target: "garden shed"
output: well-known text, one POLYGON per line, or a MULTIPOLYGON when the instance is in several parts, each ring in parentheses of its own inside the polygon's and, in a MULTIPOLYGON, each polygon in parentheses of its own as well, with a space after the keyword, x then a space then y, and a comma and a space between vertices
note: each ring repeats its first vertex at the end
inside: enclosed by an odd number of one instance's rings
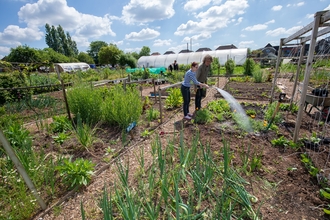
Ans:
POLYGON ((138 67, 167 67, 175 61, 176 59, 178 64, 183 64, 187 65, 195 61, 196 62, 201 63, 205 55, 208 54, 218 59, 221 65, 224 65, 228 59, 233 59, 236 65, 243 65, 247 57, 247 47, 242 49, 234 49, 220 50, 210 51, 192 52, 188 53, 170 54, 162 55, 144 56, 140 57, 138 61, 138 67))
POLYGON ((74 72, 79 70, 81 71, 85 71, 91 68, 90 67, 87 63, 80 62, 76 62, 78 63, 58 63, 54 64, 56 69, 56 65, 58 69, 59 71, 60 72, 74 72))

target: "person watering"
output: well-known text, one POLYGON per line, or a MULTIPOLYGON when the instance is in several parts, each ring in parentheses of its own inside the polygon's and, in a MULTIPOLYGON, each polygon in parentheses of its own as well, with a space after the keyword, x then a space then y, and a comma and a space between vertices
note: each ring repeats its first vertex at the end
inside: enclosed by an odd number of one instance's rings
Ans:
POLYGON ((184 119, 190 120, 191 118, 192 120, 192 114, 189 113, 190 95, 191 80, 196 86, 198 86, 203 88, 207 88, 210 87, 206 84, 200 82, 196 79, 195 72, 197 71, 198 67, 198 63, 194 62, 191 64, 191 68, 186 72, 184 76, 184 80, 182 83, 181 87, 181 91, 183 98, 184 104, 183 102, 183 107, 184 119))
MULTIPOLYGON (((212 55, 211 57, 208 53, 203 59, 203 62, 199 67, 196 73, 196 78, 199 82, 206 83, 207 83, 207 77, 210 73, 211 68, 211 64, 213 60, 212 55)), ((201 101, 206 95, 206 89, 204 89, 198 86, 195 86, 195 93, 196 91, 195 98, 195 109, 198 110, 201 108, 201 101)))

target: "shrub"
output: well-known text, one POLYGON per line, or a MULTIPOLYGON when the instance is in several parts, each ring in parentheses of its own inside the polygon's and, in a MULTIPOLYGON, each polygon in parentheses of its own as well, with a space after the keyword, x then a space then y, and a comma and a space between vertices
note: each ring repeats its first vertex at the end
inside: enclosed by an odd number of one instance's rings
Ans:
POLYGON ((230 59, 226 61, 225 64, 226 74, 228 75, 232 75, 234 72, 235 67, 235 63, 234 60, 230 59))
POLYGON ((255 66, 255 63, 253 59, 252 58, 248 58, 248 60, 247 58, 243 65, 244 70, 244 74, 247 75, 252 76, 255 66))
POLYGON ((101 107, 103 102, 101 93, 98 89, 94 89, 89 86, 85 85, 81 85, 83 86, 76 87, 68 91, 68 101, 71 112, 76 116, 80 114, 83 123, 86 123, 95 124, 101 120, 102 116, 101 107))
POLYGON ((259 83, 263 82, 263 72, 264 71, 260 70, 255 72, 254 71, 253 76, 255 83, 259 83))
POLYGON ((105 98, 103 106, 103 111, 104 119, 107 123, 117 125, 122 129, 126 129, 129 124, 133 122, 138 120, 142 113, 143 107, 143 103, 140 97, 139 92, 136 88, 128 88, 125 90, 119 85, 114 86, 116 87, 111 88, 110 94, 105 98))

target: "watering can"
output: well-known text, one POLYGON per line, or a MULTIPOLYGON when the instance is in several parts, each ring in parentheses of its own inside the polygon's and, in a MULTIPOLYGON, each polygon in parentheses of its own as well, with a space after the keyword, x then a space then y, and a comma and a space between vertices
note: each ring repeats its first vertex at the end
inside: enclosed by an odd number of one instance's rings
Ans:
POLYGON ((267 127, 266 130, 267 131, 270 127, 273 122, 274 119, 279 109, 280 104, 282 103, 286 95, 286 93, 280 93, 278 102, 271 118, 270 122, 269 122, 267 127))

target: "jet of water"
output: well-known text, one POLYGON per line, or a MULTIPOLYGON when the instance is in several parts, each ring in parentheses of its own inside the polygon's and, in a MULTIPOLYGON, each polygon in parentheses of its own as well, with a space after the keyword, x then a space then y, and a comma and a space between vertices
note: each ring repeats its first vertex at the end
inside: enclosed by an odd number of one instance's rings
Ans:
POLYGON ((239 122, 239 126, 241 126, 241 128, 250 133, 254 131, 253 130, 248 117, 245 112, 241 105, 240 105, 234 97, 227 92, 223 90, 216 87, 211 87, 214 88, 227 100, 227 101, 230 105, 231 109, 236 113, 236 116, 239 122))

